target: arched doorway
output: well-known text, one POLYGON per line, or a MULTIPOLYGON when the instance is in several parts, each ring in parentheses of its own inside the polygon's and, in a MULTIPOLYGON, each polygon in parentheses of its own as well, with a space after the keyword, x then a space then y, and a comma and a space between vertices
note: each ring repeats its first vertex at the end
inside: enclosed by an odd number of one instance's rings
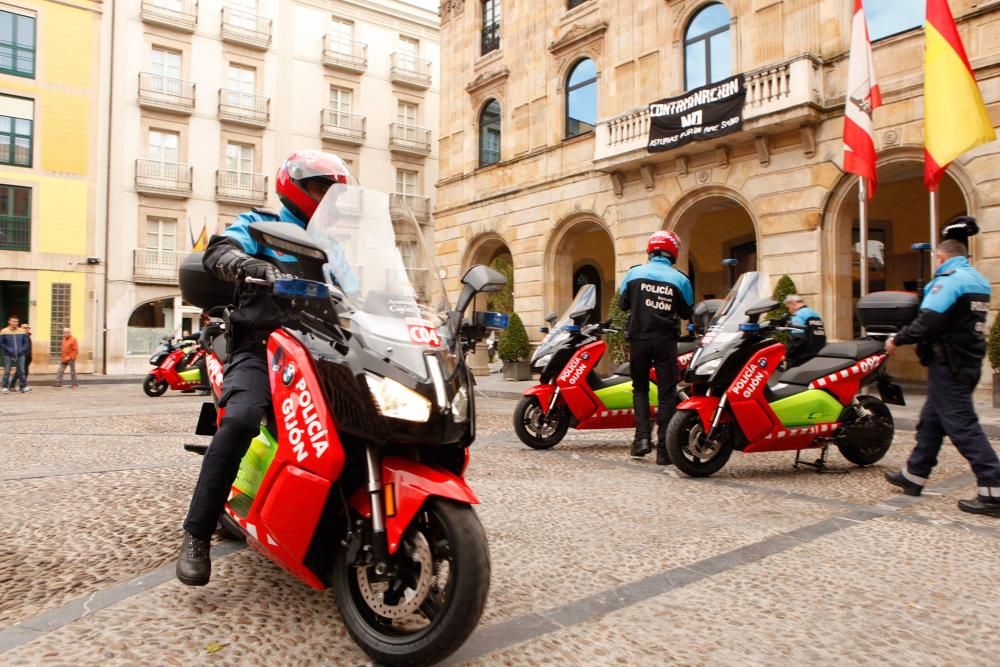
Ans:
MULTIPOLYGON (((474 303, 474 309, 502 312, 508 314, 514 312, 514 271, 513 258, 506 240, 494 231, 475 238, 468 247, 463 264, 463 272, 474 265, 485 264, 503 273, 507 278, 507 284, 500 292, 478 295, 474 303)), ((470 368, 475 375, 486 375, 490 373, 488 352, 485 345, 478 345, 475 353, 468 357, 470 368)))
POLYGON ((560 312, 570 304, 577 290, 585 284, 597 285, 600 297, 598 303, 600 318, 607 318, 610 300, 616 292, 615 277, 615 256, 614 242, 606 227, 595 218, 587 217, 568 221, 557 227, 549 242, 545 256, 545 290, 546 310, 560 312))
POLYGON ((687 202, 679 202, 665 226, 681 235, 682 246, 677 266, 691 278, 696 301, 708 298, 723 298, 739 274, 757 269, 757 234, 753 218, 744 203, 737 196, 724 192, 709 192, 689 195, 687 202))
MULTIPOLYGON (((924 185, 922 156, 913 150, 883 158, 878 166, 878 186, 875 197, 869 202, 868 247, 869 291, 894 290, 917 291, 922 269, 925 281, 931 278, 929 254, 912 250, 916 243, 937 243, 941 238, 930 240, 929 217, 929 195, 924 185)), ((853 311, 861 289, 859 280, 861 255, 856 178, 846 175, 832 193, 824 223, 824 269, 823 290, 829 295, 824 300, 828 334, 837 339, 849 339, 861 334, 853 311)), ((939 226, 960 213, 976 213, 970 187, 964 186, 962 177, 952 167, 939 186, 939 226)), ((911 349, 905 349, 893 360, 892 373, 902 379, 916 380, 925 377, 911 349)), ((975 255, 977 237, 969 250, 975 255)))
POLYGON ((173 335, 179 322, 178 318, 180 314, 175 311, 176 297, 165 297, 140 304, 134 308, 128 320, 126 355, 148 355, 158 347, 161 337, 173 335))

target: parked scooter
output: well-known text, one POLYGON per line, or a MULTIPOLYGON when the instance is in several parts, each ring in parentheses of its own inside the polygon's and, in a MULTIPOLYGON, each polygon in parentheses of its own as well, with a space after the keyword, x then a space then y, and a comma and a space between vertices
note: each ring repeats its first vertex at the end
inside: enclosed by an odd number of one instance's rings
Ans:
MULTIPOLYGON (((383 193, 338 183, 330 189, 305 230, 283 223, 254 223, 249 230, 254 239, 295 259, 279 266, 298 278, 277 280, 272 287, 250 279, 240 289, 271 289, 273 298, 291 313, 292 320, 269 336, 266 350, 274 414, 266 419, 242 462, 222 519, 228 533, 234 531, 300 581, 318 590, 331 586, 345 626, 358 644, 381 665, 423 665, 441 660, 461 646, 480 620, 488 591, 490 566, 486 535, 471 506, 479 501, 463 477, 476 431, 473 381, 462 354, 506 322, 506 315, 477 312, 464 324, 463 314, 478 293, 498 291, 506 281, 501 272, 477 265, 465 273, 457 306, 453 309, 417 222, 383 193), (338 287, 351 284, 350 294, 338 287)), ((180 281, 185 300, 203 308, 229 303, 231 291, 205 273, 196 254, 183 263, 180 281)), ((208 403, 198 432, 210 434, 223 413, 208 403)), ((221 389, 209 357, 213 394, 221 389)), ((204 453, 204 445, 185 448, 204 453)), ((218 347, 208 334, 208 347, 218 347)))
MULTIPOLYGON (((610 377, 600 378, 594 370, 607 349, 607 343, 601 339, 601 335, 613 330, 608 322, 596 322, 596 287, 586 284, 579 291, 573 302, 558 320, 553 317, 549 331, 531 359, 532 370, 541 374, 539 384, 526 390, 514 411, 513 428, 523 443, 535 449, 548 449, 559 443, 571 427, 582 430, 634 428, 635 424, 630 368, 628 363, 618 366, 610 377)), ((696 338, 692 336, 678 343, 678 378, 682 376, 698 345, 696 338)), ((708 300, 696 305, 693 319, 708 324, 722 300, 708 300)), ((658 403, 655 369, 650 374, 650 401, 652 415, 656 414, 658 403)), ((682 386, 678 385, 678 402, 687 398, 682 386)))
MULTIPOLYGON (((771 332, 785 328, 770 321, 760 322, 761 317, 780 306, 770 298, 771 289, 766 275, 756 272, 744 273, 735 284, 690 363, 686 377, 692 397, 678 406, 667 431, 667 445, 672 461, 681 472, 694 477, 709 476, 723 467, 734 450, 751 453, 823 448, 819 460, 809 464, 824 470, 828 447, 834 444, 848 461, 858 465, 871 465, 882 459, 893 441, 894 421, 886 403, 903 404, 902 392, 885 371, 884 337, 917 316, 917 296, 897 291, 869 294, 858 302, 858 318, 873 337, 826 345, 817 356, 803 364, 781 372, 778 368, 785 356, 785 345, 768 338, 771 332), (864 385, 877 383, 882 398, 860 394, 864 385)), ((804 463, 797 452, 796 464, 804 463)))
POLYGON ((145 393, 151 397, 158 397, 164 394, 168 388, 188 393, 206 388, 199 366, 204 355, 204 350, 193 341, 183 341, 177 344, 169 337, 161 338, 161 344, 151 356, 148 362, 155 367, 144 379, 142 386, 145 393))

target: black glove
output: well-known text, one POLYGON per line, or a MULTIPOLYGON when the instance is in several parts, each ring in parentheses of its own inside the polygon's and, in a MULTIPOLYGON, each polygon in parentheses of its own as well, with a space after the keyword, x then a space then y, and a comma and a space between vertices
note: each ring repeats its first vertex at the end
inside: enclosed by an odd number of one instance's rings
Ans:
POLYGON ((277 280, 288 276, 272 264, 264 260, 255 258, 251 258, 244 261, 240 269, 241 276, 265 280, 269 283, 273 283, 277 280))

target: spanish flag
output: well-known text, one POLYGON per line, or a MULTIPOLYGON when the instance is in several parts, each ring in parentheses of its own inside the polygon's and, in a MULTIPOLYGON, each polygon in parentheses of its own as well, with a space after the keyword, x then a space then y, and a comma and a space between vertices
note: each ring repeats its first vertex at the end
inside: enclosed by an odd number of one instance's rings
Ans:
POLYGON ((202 229, 197 239, 193 244, 192 250, 196 252, 199 251, 203 251, 207 248, 208 242, 207 225, 204 223, 202 229))
POLYGON ((946 0, 928 0, 926 8, 925 39, 925 79, 924 94, 925 116, 925 184, 929 191, 935 191, 949 163, 974 147, 996 139, 996 134, 988 114, 951 12, 946 0))

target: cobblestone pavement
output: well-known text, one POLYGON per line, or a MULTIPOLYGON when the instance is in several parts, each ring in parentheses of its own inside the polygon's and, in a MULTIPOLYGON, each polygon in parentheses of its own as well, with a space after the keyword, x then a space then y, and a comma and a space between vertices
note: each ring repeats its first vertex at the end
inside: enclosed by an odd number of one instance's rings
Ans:
MULTIPOLYGON (((994 663, 1000 647, 1000 521, 959 513, 954 502, 974 492, 969 468, 951 447, 945 449, 930 491, 919 499, 899 495, 881 480, 883 469, 900 466, 912 444, 912 434, 903 432, 881 465, 857 469, 834 454, 831 465, 849 473, 827 476, 792 468, 792 454, 737 455, 713 479, 693 480, 627 455, 628 432, 571 432, 556 449, 541 453, 522 446, 510 430, 513 400, 479 399, 479 437, 467 476, 483 502, 477 510, 489 535, 493 571, 490 598, 482 624, 451 663, 484 665, 829 664, 957 665, 994 663)), ((200 458, 184 452, 201 399, 174 393, 147 399, 137 385, 91 385, 77 390, 46 388, 0 398, 0 665, 368 664, 339 621, 330 593, 306 589, 254 551, 229 543, 217 546, 212 584, 204 589, 185 588, 173 579, 173 557, 200 458)))

